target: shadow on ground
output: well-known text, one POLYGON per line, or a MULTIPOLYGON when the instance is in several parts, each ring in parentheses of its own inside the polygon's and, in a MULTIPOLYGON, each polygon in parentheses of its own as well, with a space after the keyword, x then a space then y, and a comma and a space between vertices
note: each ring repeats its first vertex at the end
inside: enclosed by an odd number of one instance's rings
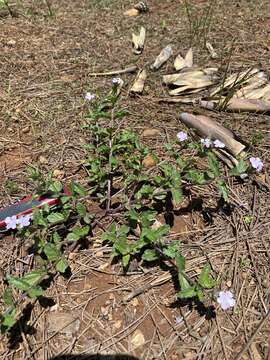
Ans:
POLYGON ((65 355, 53 357, 48 360, 139 360, 138 358, 130 355, 122 354, 109 355, 93 354, 87 354, 83 355, 75 354, 71 354, 69 355, 65 355))

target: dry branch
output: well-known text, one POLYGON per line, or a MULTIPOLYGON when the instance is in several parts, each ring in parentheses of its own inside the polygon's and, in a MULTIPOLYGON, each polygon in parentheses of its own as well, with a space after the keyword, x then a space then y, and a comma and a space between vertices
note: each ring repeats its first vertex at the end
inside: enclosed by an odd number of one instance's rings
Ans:
POLYGON ((205 136, 213 139, 217 139, 221 141, 225 144, 226 149, 227 149, 235 156, 239 155, 245 148, 245 146, 236 140, 234 139, 234 135, 232 131, 224 127, 208 117, 198 115, 196 116, 192 114, 186 113, 181 113, 180 116, 181 121, 187 126, 191 128, 194 128, 197 133, 201 136, 205 136))

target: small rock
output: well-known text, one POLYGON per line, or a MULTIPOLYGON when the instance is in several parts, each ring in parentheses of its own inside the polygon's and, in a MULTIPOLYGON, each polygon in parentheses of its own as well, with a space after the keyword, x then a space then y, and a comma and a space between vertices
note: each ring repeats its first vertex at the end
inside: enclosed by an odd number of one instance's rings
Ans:
POLYGON ((109 263, 103 263, 105 264, 101 264, 98 268, 98 270, 102 270, 101 271, 106 269, 109 265, 109 263))
POLYGON ((70 252, 68 256, 69 260, 71 260, 75 259, 77 254, 75 252, 71 252, 71 254, 70 252))
POLYGON ((142 330, 137 329, 133 334, 131 338, 131 342, 133 349, 133 350, 145 344, 145 338, 142 332, 140 331, 142 330))
POLYGON ((156 220, 155 221, 152 225, 151 228, 155 230, 156 230, 162 226, 163 225, 160 221, 156 220))
POLYGON ((39 162, 42 164, 48 164, 48 160, 43 156, 41 155, 39 158, 39 162))
POLYGON ((147 138, 155 137, 160 135, 160 131, 157 129, 152 128, 148 128, 144 130, 142 134, 142 137, 147 138))
POLYGON ((142 162, 142 164, 143 164, 145 168, 150 168, 156 165, 156 161, 155 160, 151 154, 148 154, 144 159, 142 162))
POLYGON ((55 169, 53 172, 53 177, 57 178, 58 179, 62 179, 64 177, 65 173, 64 171, 59 169, 55 169))
POLYGON ((95 254, 96 257, 103 257, 104 255, 103 251, 97 251, 95 254))
POLYGON ((71 336, 76 333, 79 329, 80 325, 80 321, 75 315, 70 312, 49 312, 47 316, 48 329, 48 333, 52 333, 57 332, 70 336, 71 336))
POLYGON ((15 46, 16 45, 16 41, 12 39, 8 41, 7 40, 7 45, 10 46, 15 46))
POLYGON ((135 307, 139 305, 139 302, 137 298, 135 297, 131 302, 132 306, 134 306, 135 307))
POLYGON ((22 133, 28 133, 30 130, 30 126, 25 126, 27 127, 22 128, 22 133))
POLYGON ((133 17, 138 16, 140 12, 138 12, 140 11, 134 8, 132 8, 124 12, 124 15, 131 17, 133 17))

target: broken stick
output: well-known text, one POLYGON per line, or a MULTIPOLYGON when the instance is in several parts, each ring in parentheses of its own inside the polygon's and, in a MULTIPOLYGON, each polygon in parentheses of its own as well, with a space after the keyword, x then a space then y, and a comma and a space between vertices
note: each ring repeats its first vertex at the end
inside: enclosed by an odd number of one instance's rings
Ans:
POLYGON ((217 139, 221 141, 225 144, 226 149, 232 153, 235 156, 239 155, 245 148, 245 146, 236 140, 234 135, 232 131, 224 127, 208 117, 199 115, 195 115, 188 113, 181 113, 180 116, 181 121, 187 126, 191 128, 194 128, 197 133, 201 136, 205 136, 213 139, 217 139))
POLYGON ((132 66, 124 69, 109 71, 110 72, 96 73, 90 73, 87 75, 92 76, 110 76, 122 74, 127 73, 132 73, 136 71, 137 70, 137 66, 132 66))

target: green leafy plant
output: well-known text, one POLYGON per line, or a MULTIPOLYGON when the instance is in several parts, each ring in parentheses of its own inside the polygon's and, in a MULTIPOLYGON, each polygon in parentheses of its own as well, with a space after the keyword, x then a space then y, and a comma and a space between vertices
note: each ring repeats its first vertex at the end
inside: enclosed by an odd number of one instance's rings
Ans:
MULTIPOLYGON (((212 148, 207 148, 197 141, 173 142, 165 145, 165 156, 158 156, 140 141, 134 132, 122 129, 121 124, 128 114, 127 110, 118 106, 119 87, 116 80, 109 94, 103 98, 88 96, 91 100, 95 98, 91 105, 83 126, 87 140, 84 146, 85 156, 82 163, 86 176, 83 186, 77 182, 70 182, 65 190, 60 181, 54 179, 52 171, 45 175, 35 165, 28 168, 28 177, 30 187, 37 196, 46 193, 59 200, 56 207, 50 208, 47 204, 41 209, 35 209, 30 226, 19 228, 17 234, 23 243, 25 239, 31 242, 32 268, 22 276, 15 276, 11 273, 6 275, 6 286, 2 301, 6 308, 0 316, 1 332, 9 332, 15 324, 21 313, 24 304, 28 301, 34 301, 44 294, 43 280, 48 277, 52 282, 56 274, 64 274, 70 269, 66 253, 68 246, 86 241, 93 229, 105 217, 109 224, 101 236, 102 240, 112 247, 111 257, 115 260, 121 260, 124 270, 129 271, 130 262, 135 259, 143 266, 163 262, 171 266, 178 279, 179 288, 178 299, 194 299, 202 301, 207 293, 212 291, 216 284, 211 274, 210 264, 206 264, 199 275, 195 278, 190 279, 186 271, 186 260, 181 251, 181 241, 171 239, 169 225, 158 223, 158 217, 169 205, 172 209, 180 207, 188 190, 213 184, 217 189, 217 196, 222 196, 225 201, 229 201, 229 194, 224 173, 212 148), (89 198, 102 209, 102 215, 90 214, 86 202, 89 198)), ((244 160, 240 160, 237 166, 231 170, 230 176, 239 176, 249 168, 244 160)))

